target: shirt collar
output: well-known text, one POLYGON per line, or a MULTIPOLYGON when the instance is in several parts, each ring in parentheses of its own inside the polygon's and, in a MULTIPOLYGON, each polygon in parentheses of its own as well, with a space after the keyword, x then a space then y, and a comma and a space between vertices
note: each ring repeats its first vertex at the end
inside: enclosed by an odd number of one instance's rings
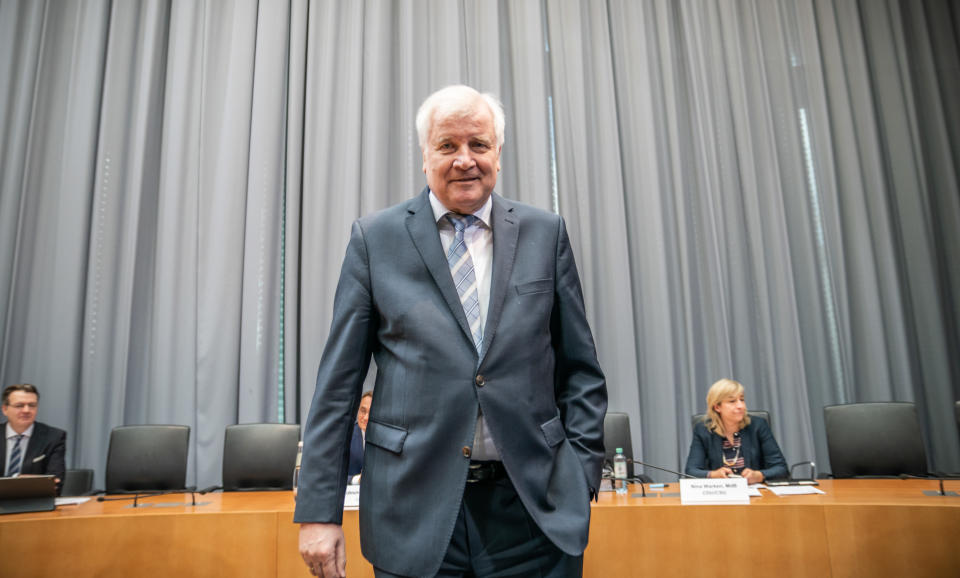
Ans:
MULTIPOLYGON (((429 193, 429 198, 435 221, 439 222, 446 214, 452 212, 446 208, 431 190, 429 193)), ((490 217, 492 210, 492 193, 480 209, 473 213, 487 228, 490 228, 490 217)))
MULTIPOLYGON (((12 427, 8 421, 5 428, 5 436, 7 440, 14 440, 18 434, 12 427)), ((23 433, 23 435, 28 438, 32 436, 32 433, 34 429, 35 423, 32 423, 23 433)))

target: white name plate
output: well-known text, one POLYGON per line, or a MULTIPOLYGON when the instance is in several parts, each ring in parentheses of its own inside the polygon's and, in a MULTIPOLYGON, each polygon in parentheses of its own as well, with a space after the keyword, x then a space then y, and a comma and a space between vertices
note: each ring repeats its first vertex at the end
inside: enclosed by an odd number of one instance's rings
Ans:
POLYGON ((346 489, 344 508, 347 509, 357 509, 359 506, 359 501, 360 485, 348 485, 346 489))
POLYGON ((750 501, 747 480, 743 478, 712 478, 708 479, 679 479, 682 505, 749 505, 750 501))

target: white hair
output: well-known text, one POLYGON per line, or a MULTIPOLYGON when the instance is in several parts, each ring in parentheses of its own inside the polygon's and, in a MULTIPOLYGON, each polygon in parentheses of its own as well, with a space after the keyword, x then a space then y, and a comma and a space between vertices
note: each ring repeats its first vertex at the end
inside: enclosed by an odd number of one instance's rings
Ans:
POLYGON ((421 149, 425 148, 434 119, 438 114, 444 117, 455 116, 470 116, 474 111, 474 106, 478 98, 483 100, 489 108, 493 117, 494 130, 498 148, 502 146, 504 141, 505 117, 503 106, 495 95, 488 93, 481 93, 471 87, 463 85, 451 85, 434 92, 423 101, 417 113, 415 122, 421 149))

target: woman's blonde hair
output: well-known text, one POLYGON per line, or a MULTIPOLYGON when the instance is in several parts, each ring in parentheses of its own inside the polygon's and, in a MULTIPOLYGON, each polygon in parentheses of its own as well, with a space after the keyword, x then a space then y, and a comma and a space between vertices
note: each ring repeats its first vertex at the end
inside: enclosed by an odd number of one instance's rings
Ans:
MULTIPOLYGON (((715 406, 730 397, 735 397, 744 392, 744 388, 742 384, 732 379, 725 378, 717 381, 711 386, 707 393, 706 400, 706 413, 704 417, 704 422, 708 430, 722 436, 726 435, 720 415, 716 411, 715 406)), ((750 424, 750 416, 746 414, 740 424, 740 430, 750 424)))

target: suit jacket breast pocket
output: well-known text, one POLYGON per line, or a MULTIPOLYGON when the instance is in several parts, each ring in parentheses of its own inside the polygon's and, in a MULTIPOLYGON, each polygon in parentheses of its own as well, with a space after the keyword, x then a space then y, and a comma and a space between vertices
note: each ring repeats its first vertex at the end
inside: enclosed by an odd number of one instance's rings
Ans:
POLYGON ((553 291, 554 285, 554 279, 541 279, 519 284, 516 286, 517 294, 521 296, 531 294, 549 292, 553 291))
POLYGON ((366 442, 373 445, 384 449, 396 454, 401 453, 407 433, 407 429, 370 420, 369 419, 366 431, 366 442))

